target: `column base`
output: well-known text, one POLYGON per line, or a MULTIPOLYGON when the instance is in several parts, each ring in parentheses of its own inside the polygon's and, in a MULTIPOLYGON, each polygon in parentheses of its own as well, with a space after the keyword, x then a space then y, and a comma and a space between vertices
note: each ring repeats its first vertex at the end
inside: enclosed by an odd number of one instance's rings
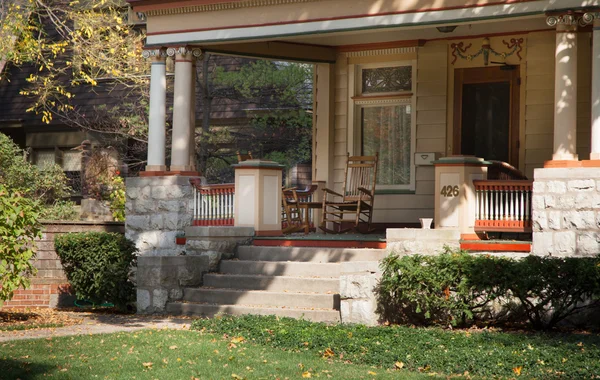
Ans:
POLYGON ((600 153, 597 153, 593 152, 591 153, 590 154, 590 161, 593 161, 600 160, 600 153))
POLYGON ((196 171, 168 171, 164 170, 166 171, 143 171, 139 173, 139 177, 154 177, 175 176, 180 176, 199 177, 200 173, 196 171))
POLYGON ((578 167, 582 167, 582 161, 576 160, 556 160, 552 159, 554 160, 546 161, 544 164, 544 168, 559 168, 578 167))
POLYGON ((165 165, 147 165, 145 168, 146 173, 147 172, 158 171, 165 171, 167 170, 167 166, 165 165))
POLYGON ((193 167, 188 165, 171 165, 169 169, 172 172, 191 172, 193 171, 193 167))

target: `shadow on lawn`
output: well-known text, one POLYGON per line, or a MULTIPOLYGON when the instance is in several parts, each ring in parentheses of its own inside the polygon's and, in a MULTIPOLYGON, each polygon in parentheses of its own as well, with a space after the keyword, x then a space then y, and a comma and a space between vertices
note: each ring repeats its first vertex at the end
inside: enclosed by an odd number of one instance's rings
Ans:
POLYGON ((20 360, 8 359, 0 359, 0 378, 5 379, 29 379, 41 377, 55 369, 55 367, 50 365, 26 361, 32 358, 27 359, 20 360))

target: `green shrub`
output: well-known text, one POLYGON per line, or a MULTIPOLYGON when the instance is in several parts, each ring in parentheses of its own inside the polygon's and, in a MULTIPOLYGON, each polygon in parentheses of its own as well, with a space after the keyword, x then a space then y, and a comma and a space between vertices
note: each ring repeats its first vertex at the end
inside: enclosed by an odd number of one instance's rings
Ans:
POLYGON ((127 308, 127 304, 134 300, 134 285, 129 277, 132 267, 136 265, 136 256, 137 250, 134 243, 117 233, 93 232, 87 233, 76 233, 60 235, 55 238, 55 247, 68 279, 78 298, 89 300, 97 304, 105 302, 112 302, 119 308, 123 310, 127 308))
POLYGON ((553 328, 567 317, 600 304, 600 258, 562 258, 527 256, 520 260, 486 255, 471 255, 463 251, 453 252, 447 248, 442 254, 435 256, 412 255, 401 257, 392 254, 381 262, 383 273, 378 289, 379 312, 389 321, 400 323, 467 325, 484 319, 493 323, 505 318, 515 321, 526 319, 534 329, 546 329, 553 328))
POLYGON ((36 273, 31 260, 35 258, 35 238, 41 236, 41 226, 38 221, 40 207, 38 203, 6 188, 3 184, 0 184, 0 307, 3 302, 12 298, 14 291, 21 287, 26 289, 30 283, 29 277, 36 273))
POLYGON ((51 206, 57 199, 61 199, 70 196, 70 190, 66 176, 62 170, 58 165, 52 165, 42 170, 37 167, 26 160, 26 154, 7 136, 0 132, 0 182, 13 191, 16 191, 24 195, 35 199, 39 201, 44 205, 51 206))

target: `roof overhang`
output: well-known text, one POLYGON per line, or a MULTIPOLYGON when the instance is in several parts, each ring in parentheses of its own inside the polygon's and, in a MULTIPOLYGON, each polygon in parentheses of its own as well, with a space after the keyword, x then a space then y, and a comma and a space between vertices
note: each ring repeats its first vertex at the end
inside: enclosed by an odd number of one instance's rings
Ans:
MULTIPOLYGON (((216 44, 249 41, 269 40, 308 35, 321 35, 341 32, 382 30, 388 28, 410 28, 452 24, 461 24, 513 18, 542 17, 547 13, 569 10, 584 10, 600 6, 600 0, 518 0, 514 1, 490 2, 484 5, 479 4, 436 10, 418 10, 369 15, 347 15, 342 17, 321 19, 315 18, 294 21, 274 22, 261 24, 247 23, 237 23, 233 25, 223 16, 224 24, 207 28, 178 29, 176 25, 164 30, 156 31, 148 30, 147 46, 183 45, 188 44, 216 44)), ((175 7, 179 9, 176 13, 185 13, 185 4, 198 4, 199 0, 129 0, 134 7, 142 9, 151 2, 155 8, 159 3, 167 7, 175 7)), ((245 1, 228 1, 208 0, 204 4, 241 3, 245 1)), ((152 12, 148 20, 152 23, 152 12)), ((204 12, 198 12, 199 16, 204 12)))

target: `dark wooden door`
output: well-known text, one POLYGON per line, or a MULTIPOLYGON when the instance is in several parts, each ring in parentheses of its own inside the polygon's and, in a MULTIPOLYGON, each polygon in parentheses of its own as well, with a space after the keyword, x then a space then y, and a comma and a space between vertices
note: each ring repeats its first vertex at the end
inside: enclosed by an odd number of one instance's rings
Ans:
POLYGON ((498 160, 507 162, 518 168, 519 146, 519 73, 518 67, 509 70, 498 67, 486 68, 460 69, 455 71, 455 81, 454 154, 472 155, 490 160, 498 160))

